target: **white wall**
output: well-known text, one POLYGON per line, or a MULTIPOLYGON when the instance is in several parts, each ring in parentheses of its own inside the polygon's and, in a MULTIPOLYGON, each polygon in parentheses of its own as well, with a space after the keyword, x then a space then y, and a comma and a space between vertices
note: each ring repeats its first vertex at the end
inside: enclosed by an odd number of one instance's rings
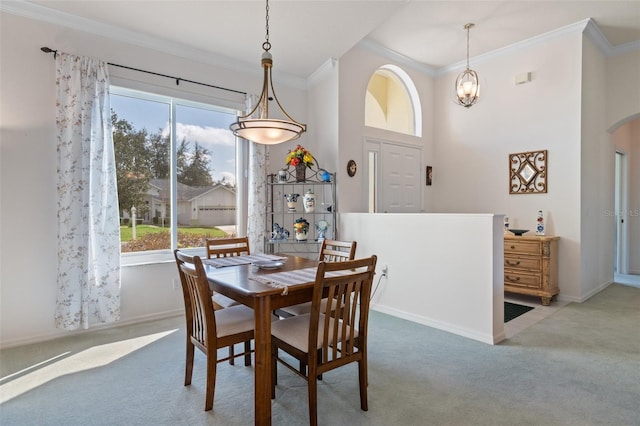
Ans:
POLYGON ((606 121, 608 128, 615 128, 622 122, 629 121, 632 117, 636 118, 640 117, 640 89, 637 84, 632 83, 637 82, 640 71, 640 49, 636 49, 628 52, 614 54, 607 57, 606 64, 606 121))
POLYGON ((580 285, 580 298, 585 299, 598 292, 612 282, 614 262, 615 218, 605 213, 614 209, 614 165, 615 149, 606 130, 606 93, 606 70, 604 54, 585 36, 583 43, 582 52, 581 146, 580 150, 581 190, 580 188, 581 236, 580 254, 581 258, 580 285))
POLYGON ((435 212, 497 212, 509 215, 511 227, 528 229, 534 232, 538 210, 544 210, 547 235, 560 235, 559 254, 561 267, 559 274, 560 298, 575 300, 580 299, 580 167, 581 33, 573 33, 521 48, 514 48, 503 54, 488 57, 471 66, 479 73, 481 84, 481 97, 477 104, 469 108, 460 107, 452 102, 452 89, 458 70, 436 79, 436 132, 434 140, 437 167, 434 171, 435 212), (548 150, 548 192, 544 194, 509 194, 509 154, 537 150, 548 150), (532 72, 532 82, 515 86, 515 76, 525 72, 532 72))
POLYGON ((377 272, 374 282, 375 295, 372 300, 372 308, 395 316, 491 344, 504 340, 503 233, 502 228, 503 216, 488 214, 392 214, 340 213, 341 238, 358 241, 356 257, 364 257, 374 254, 378 255, 377 272), (388 266, 388 279, 381 278, 380 273, 384 265, 388 266))
MULTIPOLYGON (((0 342, 4 346, 55 337, 63 333, 54 327, 57 266, 56 170, 55 91, 55 64, 52 55, 41 52, 39 47, 46 46, 70 53, 102 58, 107 61, 248 92, 260 91, 262 75, 259 65, 259 52, 256 53, 255 72, 231 70, 170 55, 157 50, 135 46, 60 26, 2 12, 1 16, 0 41, 0 124, 0 191, 1 195, 0 218, 0 342)), ((183 309, 181 290, 173 288, 173 278, 177 277, 176 264, 170 263, 124 267, 122 273, 122 322, 142 320, 179 312, 183 309)), ((177 89, 174 80, 148 77, 146 75, 110 67, 112 81, 141 85, 140 81, 153 82, 155 90, 178 96, 186 91, 191 98, 205 99, 220 98, 229 102, 237 101, 239 97, 182 82, 177 89)), ((280 84, 276 81, 279 100, 302 122, 306 121, 307 100, 305 91, 280 84)))

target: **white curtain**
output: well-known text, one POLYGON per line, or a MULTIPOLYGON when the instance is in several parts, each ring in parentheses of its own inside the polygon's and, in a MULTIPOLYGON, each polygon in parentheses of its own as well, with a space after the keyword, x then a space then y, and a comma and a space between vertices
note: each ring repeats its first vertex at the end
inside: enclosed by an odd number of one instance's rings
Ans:
POLYGON ((56 57, 57 111, 56 122, 58 131, 57 140, 58 166, 57 174, 58 216, 58 260, 57 299, 55 317, 56 327, 70 330, 88 328, 90 324, 117 321, 120 316, 120 243, 118 203, 114 154, 110 116, 109 81, 106 63, 95 59, 59 53, 56 57))
MULTIPOLYGON (((252 252, 259 253, 264 252, 264 244, 266 232, 265 222, 266 202, 267 151, 265 145, 249 142, 248 188, 248 211, 247 234, 252 252)), ((257 101, 258 97, 254 95, 247 95, 247 111, 250 111, 252 107, 257 101)))

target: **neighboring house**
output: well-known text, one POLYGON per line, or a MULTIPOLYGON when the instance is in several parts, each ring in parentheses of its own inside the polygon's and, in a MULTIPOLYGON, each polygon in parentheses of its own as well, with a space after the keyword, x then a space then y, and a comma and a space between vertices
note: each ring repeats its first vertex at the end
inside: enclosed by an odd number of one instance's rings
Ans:
MULTIPOLYGON (((215 226, 236 225, 236 189, 219 184, 211 186, 193 187, 177 182, 178 202, 178 225, 185 226, 215 226)), ((168 179, 151 179, 146 202, 149 206, 149 212, 144 221, 161 224, 163 220, 168 220, 170 211, 169 200, 170 183, 168 179)))

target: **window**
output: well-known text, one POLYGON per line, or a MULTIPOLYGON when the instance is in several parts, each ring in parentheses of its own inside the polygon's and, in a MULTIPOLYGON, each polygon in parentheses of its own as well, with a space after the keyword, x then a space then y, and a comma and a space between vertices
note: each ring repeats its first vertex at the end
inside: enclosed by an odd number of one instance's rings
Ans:
POLYGON ((421 118, 422 114, 417 91, 410 77, 399 67, 392 65, 386 65, 376 70, 369 81, 366 94, 365 105, 365 125, 410 135, 421 136, 422 132, 421 118))
POLYGON ((236 120, 236 110, 116 87, 111 87, 111 105, 120 215, 122 253, 139 252, 166 251, 176 248, 203 247, 204 239, 238 234, 238 197, 240 193, 237 168, 237 140, 228 129, 229 124, 236 120))

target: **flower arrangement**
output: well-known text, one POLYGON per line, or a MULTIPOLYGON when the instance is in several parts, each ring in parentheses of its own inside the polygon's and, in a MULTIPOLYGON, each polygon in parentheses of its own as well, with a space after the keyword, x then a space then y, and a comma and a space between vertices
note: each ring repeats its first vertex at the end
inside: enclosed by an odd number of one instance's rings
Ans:
POLYGON ((289 151, 286 158, 286 164, 295 167, 302 164, 309 168, 314 165, 314 158, 312 154, 306 149, 300 145, 296 145, 295 149, 289 151))

